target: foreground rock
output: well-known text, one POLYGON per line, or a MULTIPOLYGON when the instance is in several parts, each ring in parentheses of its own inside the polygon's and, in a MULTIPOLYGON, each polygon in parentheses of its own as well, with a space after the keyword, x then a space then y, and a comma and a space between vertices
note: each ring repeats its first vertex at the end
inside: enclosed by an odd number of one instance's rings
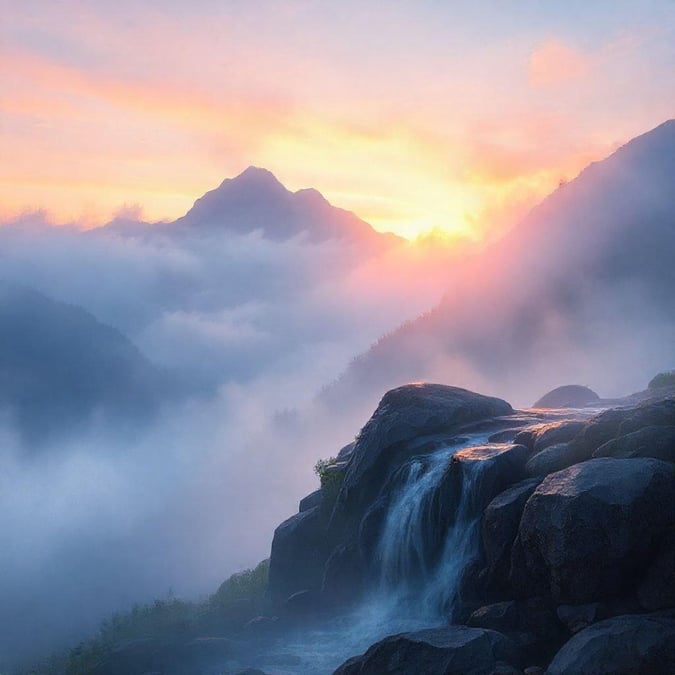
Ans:
POLYGON ((675 462, 675 426, 647 426, 633 432, 608 441, 594 451, 593 457, 635 458, 640 457, 650 457, 666 461, 675 462))
POLYGON ((588 461, 550 475, 542 482, 527 501, 518 531, 526 568, 522 590, 526 592, 534 587, 540 588, 562 603, 584 603, 623 593, 633 589, 653 550, 669 527, 675 523, 675 469, 671 464, 653 459, 624 459, 601 458, 588 461))
POLYGON ((675 673, 670 643, 675 615, 675 396, 617 400, 618 407, 595 414, 585 411, 511 413, 505 402, 438 385, 413 385, 387 393, 354 445, 336 466, 342 484, 329 500, 327 490, 303 500, 301 512, 281 525, 275 534, 270 581, 283 621, 295 611, 305 619, 354 601, 372 589, 401 595, 412 618, 418 601, 439 620, 466 621, 469 625, 392 635, 341 666, 336 673, 443 673, 506 674, 555 673, 675 673))
POLYGON ((637 675, 641 674, 666 675, 675 672, 675 619, 650 616, 621 616, 597 623, 579 632, 557 654, 547 670, 547 675, 637 675))
POLYGON ((397 388, 386 393, 375 412, 360 433, 349 462, 343 486, 338 499, 338 508, 350 514, 360 511, 367 502, 371 501, 377 486, 381 485, 383 476, 389 475, 406 458, 405 444, 418 437, 439 432, 454 432, 473 422, 510 414, 514 411, 507 402, 500 399, 484 396, 464 389, 435 384, 414 384, 397 388))
POLYGON ((320 586, 323 566, 326 556, 321 507, 315 506, 288 519, 275 530, 271 551, 269 578, 269 587, 271 599, 276 603, 281 603, 292 594, 309 589, 315 589, 320 586))
MULTIPOLYGON (((355 600, 364 573, 363 552, 376 538, 382 516, 393 485, 391 481, 397 470, 411 456, 425 454, 458 442, 457 435, 469 425, 512 414, 513 410, 507 402, 454 387, 434 384, 413 384, 388 391, 354 443, 341 450, 336 464, 327 470, 337 469, 331 479, 335 493, 331 502, 327 495, 313 493, 301 501, 300 512, 280 525, 275 532, 271 551, 269 596, 279 606, 292 594, 305 590, 320 591, 333 603, 355 600), (379 512, 374 506, 382 490, 386 492, 379 512)), ((495 463, 493 482, 510 481, 495 463)), ((524 465, 524 456, 521 452, 520 465, 524 465)))
POLYGON ((439 675, 491 675, 500 666, 507 668, 497 672, 516 673, 515 666, 519 666, 519 655, 514 643, 499 632, 462 626, 452 626, 447 628, 432 629, 390 636, 372 646, 364 655, 350 659, 337 669, 334 675, 412 675, 439 675))
POLYGON ((486 563, 485 585, 493 599, 500 600, 512 595, 509 580, 509 576, 511 565, 511 552, 518 530, 523 510, 527 501, 538 485, 540 479, 531 479, 515 484, 495 497, 485 509, 482 521, 482 540, 486 563))

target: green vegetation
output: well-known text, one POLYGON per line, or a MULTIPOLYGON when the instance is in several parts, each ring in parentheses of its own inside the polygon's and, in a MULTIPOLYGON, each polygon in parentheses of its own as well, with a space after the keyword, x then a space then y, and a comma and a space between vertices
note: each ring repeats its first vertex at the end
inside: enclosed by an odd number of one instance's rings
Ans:
POLYGON ((654 389, 666 387, 675 387, 675 370, 671 370, 657 374, 649 383, 648 386, 649 389, 654 389))
POLYGON ((314 472, 319 477, 322 493, 322 508, 330 510, 334 505, 344 480, 344 470, 339 464, 336 457, 330 457, 327 459, 319 459, 314 466, 314 472))
POLYGON ((265 560, 255 567, 233 575, 223 582, 217 591, 203 602, 190 602, 170 597, 145 605, 136 605, 129 612, 115 614, 103 621, 96 636, 72 649, 65 655, 56 656, 28 671, 26 675, 87 675, 97 664, 101 663, 115 646, 124 641, 143 638, 151 638, 171 640, 187 640, 199 636, 227 636, 240 630, 247 621, 265 612, 267 608, 265 597, 269 568, 269 560, 265 560))

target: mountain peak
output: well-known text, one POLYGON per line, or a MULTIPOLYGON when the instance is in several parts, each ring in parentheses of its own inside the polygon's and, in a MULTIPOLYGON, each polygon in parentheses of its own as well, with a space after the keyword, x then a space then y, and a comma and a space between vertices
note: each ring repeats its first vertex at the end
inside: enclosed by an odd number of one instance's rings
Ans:
POLYGON ((272 172, 264 168, 254 166, 250 166, 233 178, 225 179, 216 190, 217 191, 233 189, 239 191, 256 191, 262 193, 268 193, 273 192, 279 194, 287 193, 288 191, 272 172))
POLYGON ((288 190, 269 170, 254 166, 250 166, 237 176, 224 180, 219 186, 200 197, 189 211, 169 227, 198 227, 203 232, 226 231, 244 233, 259 231, 267 238, 281 240, 305 233, 310 240, 317 241, 340 239, 359 243, 363 250, 379 250, 390 246, 400 240, 392 235, 381 235, 354 214, 331 205, 318 190, 311 188, 302 189, 295 192, 288 190))

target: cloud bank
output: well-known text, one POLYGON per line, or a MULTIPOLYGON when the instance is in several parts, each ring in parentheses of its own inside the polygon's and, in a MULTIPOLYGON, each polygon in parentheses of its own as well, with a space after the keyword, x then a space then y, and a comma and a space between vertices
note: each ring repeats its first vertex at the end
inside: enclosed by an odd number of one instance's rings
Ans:
POLYGON ((38 214, 0 227, 0 267, 4 281, 31 287, 55 300, 79 306, 130 338, 148 360, 171 377, 165 386, 172 388, 158 413, 135 431, 119 436, 93 420, 77 432, 47 439, 34 453, 7 418, 1 423, 0 532, 3 541, 0 621, 6 626, 0 647, 0 663, 37 654, 82 635, 109 612, 172 591, 185 597, 213 591, 226 576, 267 556, 274 526, 297 508, 297 500, 316 485, 311 468, 318 457, 334 454, 358 429, 370 411, 342 420, 339 410, 304 412, 322 387, 341 372, 352 357, 403 320, 431 307, 441 296, 447 269, 447 255, 422 255, 409 245, 370 257, 346 241, 309 242, 302 236, 274 242, 256 233, 237 235, 220 231, 171 237, 141 226, 133 236, 109 230, 83 232, 75 226, 52 227, 38 214))

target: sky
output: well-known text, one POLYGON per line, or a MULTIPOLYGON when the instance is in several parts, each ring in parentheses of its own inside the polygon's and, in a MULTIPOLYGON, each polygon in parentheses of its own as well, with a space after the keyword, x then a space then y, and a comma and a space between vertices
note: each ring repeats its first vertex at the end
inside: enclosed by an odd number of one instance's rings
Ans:
POLYGON ((377 228, 411 237, 435 228, 476 239, 498 232, 564 179, 573 178, 588 162, 603 158, 621 144, 673 116, 675 106, 675 4, 672 0, 514 1, 325 0, 172 0, 137 2, 130 0, 0 0, 0 219, 44 208, 54 222, 78 221, 94 227, 121 210, 153 221, 180 217, 200 195, 251 165, 267 167, 289 188, 316 187, 333 203, 355 211, 377 228))

